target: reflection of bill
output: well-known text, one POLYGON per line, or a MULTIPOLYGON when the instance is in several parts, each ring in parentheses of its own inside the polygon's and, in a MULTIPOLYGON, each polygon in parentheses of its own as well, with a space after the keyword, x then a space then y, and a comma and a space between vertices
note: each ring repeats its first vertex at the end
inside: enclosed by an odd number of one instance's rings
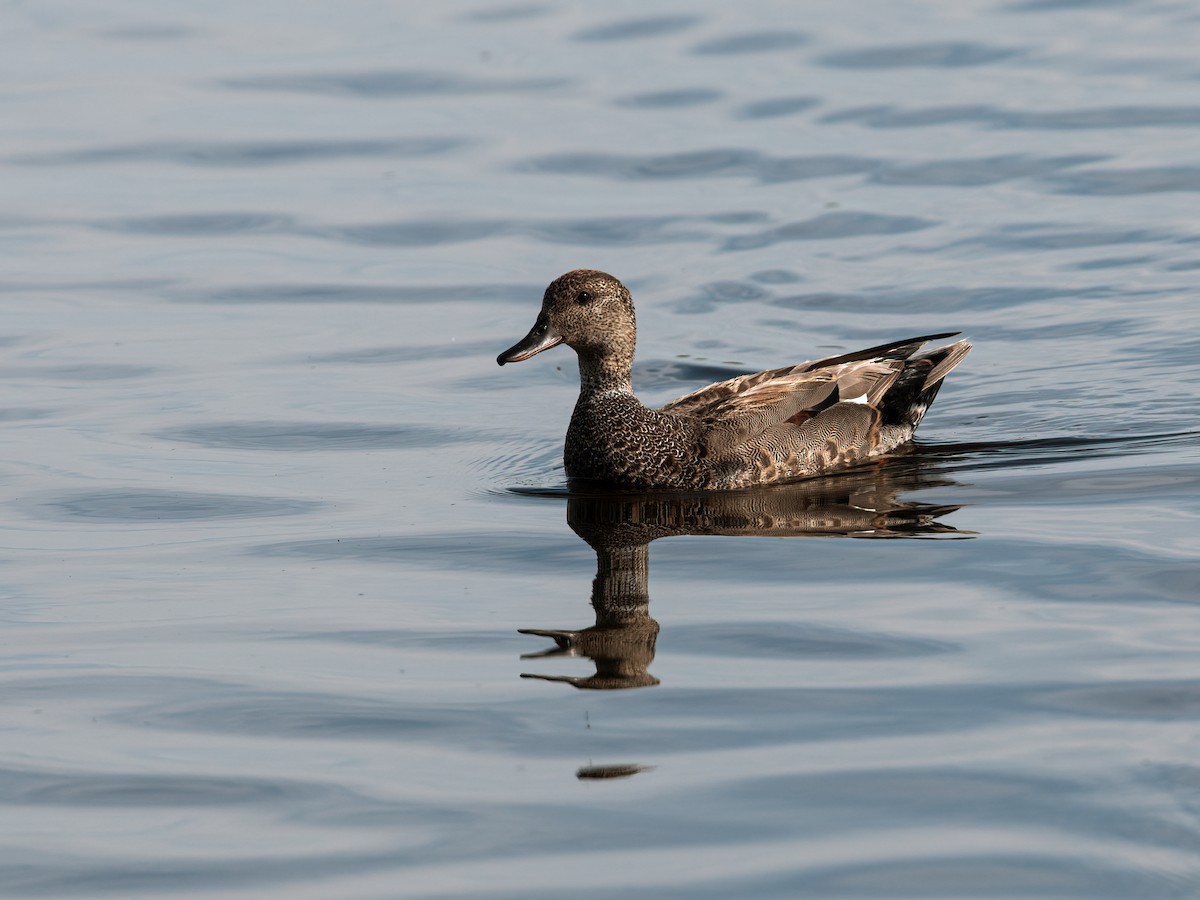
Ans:
POLYGON ((613 690, 653 686, 660 683, 647 669, 653 660, 660 625, 650 616, 648 587, 649 543, 658 538, 680 535, 895 538, 971 536, 939 520, 960 507, 900 500, 901 493, 954 484, 948 479, 922 470, 921 460, 916 455, 894 459, 865 469, 780 486, 744 491, 696 494, 609 493, 571 496, 567 506, 568 525, 597 552, 597 571, 591 592, 596 624, 580 630, 520 629, 521 633, 551 638, 556 646, 523 658, 584 657, 593 661, 595 673, 587 676, 522 675, 527 678, 566 683, 580 689, 613 690))

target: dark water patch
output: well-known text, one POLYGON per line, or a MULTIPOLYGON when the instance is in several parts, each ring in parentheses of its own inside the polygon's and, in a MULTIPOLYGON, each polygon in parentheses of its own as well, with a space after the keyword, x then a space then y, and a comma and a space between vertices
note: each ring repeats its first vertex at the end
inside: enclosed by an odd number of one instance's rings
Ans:
POLYGON ((735 55, 765 53, 793 49, 807 45, 811 38, 805 33, 783 30, 774 30, 731 35, 704 42, 694 47, 692 52, 699 55, 735 55))
POLYGON ((614 42, 644 39, 676 34, 694 27, 702 21, 702 17, 690 15, 666 15, 622 20, 583 29, 574 35, 574 40, 586 42, 614 42))
POLYGON ((955 767, 917 767, 899 769, 865 770, 781 774, 746 778, 718 786, 705 801, 724 811, 725 817, 736 820, 745 817, 791 831, 851 829, 868 820, 877 828, 904 829, 980 825, 980 810, 986 809, 990 827, 1047 828, 1082 839, 1127 841, 1147 847, 1189 851, 1200 836, 1194 823, 1178 823, 1169 815, 1156 816, 1133 809, 1118 810, 1104 800, 1090 796, 1092 786, 1083 777, 1078 780, 955 767), (804 824, 795 821, 795 809, 807 811, 804 824))
POLYGON ((1194 821, 1200 820, 1200 768, 1193 764, 1177 763, 1147 764, 1139 781, 1152 789, 1169 793, 1183 809, 1187 811, 1194 821))
POLYGON ((161 370, 155 367, 130 364, 110 363, 80 363, 76 364, 10 366, 0 368, 0 378, 5 380, 32 379, 87 383, 87 382, 145 378, 161 370))
POLYGON ((199 29, 176 24, 160 23, 145 23, 147 24, 100 29, 93 32, 97 36, 105 39, 142 42, 186 40, 200 36, 203 32, 199 29))
POLYGON ((285 885, 301 882, 305 884, 341 876, 357 879, 363 872, 395 867, 398 851, 390 850, 384 853, 306 852, 289 855, 261 855, 248 857, 242 847, 229 856, 206 855, 200 862, 193 856, 165 857, 132 856, 128 861, 114 861, 110 856, 92 858, 59 852, 53 860, 40 861, 34 853, 0 871, 0 893, 10 897, 167 897, 185 891, 215 892, 225 896, 251 888, 260 894, 283 890, 285 885))
POLYGON ((789 270, 777 269, 756 272, 750 276, 751 280, 762 284, 777 285, 791 284, 798 283, 804 280, 802 276, 789 270))
MULTIPOLYGON (((448 343, 363 348, 324 354, 309 354, 291 358, 296 361, 313 364, 337 364, 366 365, 407 363, 435 359, 465 358, 494 354, 495 342, 468 342, 452 341, 448 343)), ((537 295, 531 292, 528 299, 535 300, 537 295)))
POLYGON ((936 68, 957 68, 984 65, 1010 59, 1021 54, 1019 50, 968 42, 931 42, 899 45, 890 45, 843 51, 827 54, 819 58, 819 62, 829 67, 856 69, 936 68))
POLYGON ((501 221, 408 221, 329 228, 313 233, 326 238, 373 246, 421 247, 476 242, 507 234, 522 234, 548 244, 619 246, 708 240, 711 236, 709 232, 698 228, 696 223, 703 220, 672 216, 630 216, 520 223, 501 221))
POLYGON ((175 279, 158 278, 64 281, 42 281, 38 282, 20 281, 0 282, 0 293, 25 293, 46 292, 63 293, 86 292, 110 292, 126 294, 132 292, 149 292, 162 290, 178 283, 175 279))
POLYGON ((971 897, 1037 897, 1046 900, 1077 898, 1093 900, 1121 900, 1131 897, 1184 898, 1188 889, 1170 874, 1131 868, 1116 862, 1074 859, 1049 851, 1042 855, 1031 852, 997 850, 991 853, 959 852, 868 862, 834 863, 771 879, 750 879, 750 885, 801 885, 811 896, 864 899, 871 898, 918 897, 931 900, 971 897))
POLYGON ((1121 268, 1147 265, 1156 261, 1156 257, 1145 255, 1139 256, 1128 256, 1105 258, 1090 260, 1073 264, 1070 268, 1081 271, 1088 271, 1121 268))
POLYGON ((736 624, 672 626, 661 642, 664 649, 677 653, 695 654, 710 657, 726 657, 752 659, 883 659, 921 657, 952 652, 960 648, 945 642, 903 637, 874 632, 841 629, 787 622, 756 621, 736 624))
MULTIPOLYGON (((1059 462, 1124 457, 1191 446, 1200 440, 1200 431, 1137 433, 1115 435, 1063 435, 1041 438, 935 444, 920 443, 919 447, 922 457, 928 460, 941 459, 943 471, 1025 468, 1059 462)), ((1168 472, 1156 467, 1147 473, 1148 480, 1143 480, 1136 470, 1115 474, 1109 486, 1124 483, 1135 483, 1134 494, 1143 493, 1155 484, 1172 485, 1171 492, 1175 493, 1175 479, 1184 484, 1194 483, 1196 477, 1189 467, 1171 467, 1168 472)), ((1026 503, 1036 503, 1035 498, 1043 498, 1048 502, 1056 502, 1050 484, 1017 486, 1026 503)), ((1074 506, 1092 495, 1092 486, 1058 498, 1058 502, 1067 501, 1074 506)), ((1089 485, 1088 480, 1079 481, 1073 476, 1056 476, 1070 483, 1089 485)), ((999 482, 990 479, 989 488, 994 491, 999 488, 999 482)), ((1098 502, 1111 502, 1113 498, 1100 497, 1098 502)))
POLYGON ((1076 289, 1039 286, 1019 287, 1006 286, 968 287, 949 286, 896 290, 884 289, 857 293, 813 292, 779 297, 769 301, 772 306, 798 310, 895 311, 937 310, 946 312, 976 309, 992 310, 1016 307, 1070 298, 1078 299, 1115 296, 1115 290, 1104 288, 1076 289))
POLYGON ((467 142, 462 138, 431 137, 398 139, 255 141, 235 142, 175 141, 100 147, 22 155, 8 158, 9 163, 20 165, 47 166, 70 166, 117 163, 163 163, 216 167, 245 167, 270 166, 347 158, 414 157, 443 154, 462 146, 467 142))
POLYGON ((972 159, 945 159, 913 164, 892 164, 877 170, 869 177, 875 183, 894 186, 944 186, 967 187, 997 184, 1013 179, 1045 176, 1065 168, 1093 163, 1108 158, 1100 155, 1079 155, 1055 157, 1032 157, 1022 153, 972 159))
POLYGON ((853 156, 831 155, 793 157, 773 157, 759 152, 732 148, 720 148, 663 155, 587 153, 556 154, 532 159, 520 165, 518 170, 547 174, 578 175, 626 180, 664 180, 707 177, 749 176, 766 183, 776 183, 826 177, 834 177, 874 171, 881 165, 880 161, 853 156))
POLYGON ((1070 250, 1104 246, 1155 243, 1176 243, 1182 239, 1182 235, 1159 229, 1114 227, 1073 224, 1039 223, 1015 223, 997 228, 978 236, 949 243, 945 248, 980 246, 993 250, 1024 251, 1045 250, 1049 251, 1070 250))
POLYGON ((317 693, 231 689, 219 697, 196 702, 180 701, 144 707, 116 718, 141 728, 180 729, 206 734, 229 734, 318 739, 324 741, 368 738, 396 741, 422 741, 440 744, 466 742, 473 746, 522 744, 528 729, 520 717, 504 710, 471 703, 459 705, 444 701, 426 706, 404 701, 393 702, 317 693))
POLYGON ((0 412, 0 423, 7 422, 18 422, 38 420, 48 418, 54 415, 55 411, 50 409, 30 407, 1 407, 0 412))
POLYGON ((63 494, 52 500, 42 501, 42 507, 72 518, 118 522, 180 521, 297 515, 309 512, 320 507, 322 503, 285 498, 213 493, 155 490, 106 490, 63 494))
POLYGON ((797 114, 808 110, 816 106, 821 102, 819 98, 803 96, 781 97, 758 101, 746 104, 739 108, 736 117, 744 119, 758 119, 773 118, 797 114))
POLYGON ((765 301, 771 297, 772 293, 751 280, 745 281, 727 281, 713 282, 699 286, 696 293, 675 302, 672 307, 678 312, 688 314, 704 313, 727 304, 765 301))
MULTIPOLYGON (((588 735, 588 750, 609 755, 627 747, 631 728, 643 752, 689 752, 813 742, 940 733, 984 726, 996 728, 1053 710, 1089 720, 1115 709, 1123 719, 1191 720, 1200 715, 1200 686, 1190 680, 1106 684, 1063 683, 1008 685, 875 686, 858 688, 794 687, 678 687, 671 691, 644 691, 621 698, 620 717, 588 735)), ((393 701, 306 691, 258 690, 218 683, 179 691, 149 685, 146 678, 94 679, 85 695, 128 701, 132 706, 105 718, 143 728, 330 740, 378 738, 476 747, 519 748, 524 755, 557 755, 562 747, 545 741, 547 724, 561 712, 579 711, 570 694, 544 695, 531 704, 481 705, 475 702, 449 703, 433 697, 424 702, 410 691, 393 701)), ((59 678, 17 684, 9 703, 39 702, 38 698, 57 696, 81 680, 59 678)))
MULTIPOLYGON (((741 537, 670 537, 654 545, 652 566, 655 576, 698 585, 719 585, 732 596, 754 597, 757 588, 747 588, 747 573, 753 573, 755 585, 771 585, 796 590, 799 596, 811 594, 820 585, 834 585, 836 591, 855 598, 861 591, 864 599, 877 596, 878 584, 845 583, 857 564, 850 550, 830 550, 829 544, 887 543, 908 545, 917 540, 925 541, 925 534, 911 530, 893 541, 858 532, 837 533, 812 531, 791 536, 751 541, 741 537)), ((902 556, 884 551, 888 562, 888 577, 898 584, 908 584, 932 577, 938 578, 940 593, 953 595, 958 589, 953 572, 938 570, 931 572, 928 557, 912 551, 902 556)), ((938 523, 957 527, 962 525, 966 532, 944 532, 951 537, 978 534, 970 511, 942 515, 938 523)), ((974 540, 959 540, 945 543, 966 544, 974 540)), ((929 540, 941 540, 936 533, 929 540)))
POLYGON ((26 678, 13 678, 6 682, 6 690, 0 697, 0 706, 25 703, 40 706, 55 698, 72 697, 91 701, 97 704, 140 702, 146 702, 148 698, 183 698, 202 699, 227 688, 226 683, 213 678, 172 676, 115 674, 115 670, 89 669, 62 669, 52 670, 55 674, 26 678))
POLYGON ((1164 267, 1167 271, 1191 271, 1200 270, 1200 260, 1193 260, 1189 261, 1182 261, 1169 264, 1164 267))
POLYGON ((376 285, 296 283, 281 284, 219 286, 174 293, 173 299, 189 302, 228 304, 274 304, 278 303, 321 304, 332 303, 403 304, 418 303, 441 304, 462 301, 485 302, 524 302, 541 296, 545 286, 527 285, 476 284, 427 286, 417 285, 376 285))
MULTIPOLYGON (((881 851, 872 846, 849 854, 851 862, 773 860, 752 869, 731 863, 738 874, 716 876, 706 867, 697 872, 681 867, 668 887, 638 884, 637 894, 647 900, 674 900, 682 895, 692 900, 727 900, 731 897, 780 898, 813 897, 825 900, 895 900, 899 898, 942 900, 1033 898, 1040 900, 1126 900, 1137 897, 1158 900, 1191 900, 1191 874, 1181 875, 1123 864, 1110 858, 1097 863, 1094 853, 1081 858, 1060 850, 968 852, 957 849, 934 851, 925 849, 925 834, 915 839, 899 831, 886 837, 891 842, 881 851), (898 858, 890 850, 902 846, 898 858)), ((572 900, 606 900, 624 890, 583 885, 572 887, 572 900)), ((519 892, 522 900, 558 900, 562 890, 528 887, 519 892)), ((749 846, 753 840, 767 844, 781 840, 780 832, 763 836, 740 829, 736 834, 749 846)), ((708 852, 698 847, 694 851, 712 865, 708 852)), ((647 842, 629 843, 629 849, 647 849, 647 842)), ((714 838, 712 846, 725 846, 728 839, 714 838)), ((871 836, 882 841, 885 836, 871 829, 871 836)), ((829 835, 812 834, 815 842, 829 835)), ((672 822, 667 827, 686 827, 672 822)), ((793 822, 804 817, 794 813, 793 822)))
POLYGON ((1084 717, 1100 717, 1106 720, 1128 720, 1189 721, 1200 719, 1200 683, 1188 681, 1164 681, 1137 683, 1113 683, 1097 686, 1084 686, 1045 691, 1037 697, 1038 705, 1084 717))
POLYGON ((353 422, 257 422, 218 422, 172 428, 155 433, 155 438, 218 448, 281 451, 317 451, 383 449, 423 449, 483 439, 477 430, 412 424, 394 425, 375 425, 353 422))
MULTIPOLYGON (((1064 534, 1047 547, 1041 539, 1017 540, 996 537, 989 541, 992 554, 1020 553, 1020 572, 996 564, 997 556, 981 556, 968 560, 973 571, 980 577, 1031 601, 1095 610, 1108 604, 1127 610, 1140 607, 1147 609, 1177 606, 1195 610, 1200 601, 1200 564, 1182 560, 1168 552, 1157 553, 1150 549, 1134 549, 1132 544, 1121 545, 1119 536, 1105 542, 1066 541, 1064 534)), ((1114 533, 1120 535, 1121 508, 1105 514, 1102 505, 1097 502, 1095 515, 1107 522, 1114 533)), ((1145 510, 1149 503, 1126 498, 1123 503, 1145 510)), ((1161 496, 1153 498, 1159 506, 1174 498, 1161 496)), ((1013 506, 1020 501, 1011 494, 1003 498, 1013 506)), ((1131 533, 1128 540, 1137 542, 1141 534, 1131 533)), ((1030 486, 1037 488, 1036 479, 1029 479, 1030 486)), ((971 500, 969 491, 964 499, 971 500)))
POLYGON ((752 283, 741 281, 718 281, 701 285, 699 289, 703 297, 718 304, 724 304, 734 302, 747 302, 764 300, 770 296, 769 292, 752 283))
POLYGON ((466 21, 470 21, 482 23, 504 23, 531 19, 541 17, 550 12, 550 8, 540 4, 518 4, 520 5, 502 6, 479 9, 465 14, 462 18, 466 21))
MULTIPOLYGON (((326 802, 299 803, 286 810, 288 824, 323 827, 335 834, 363 831, 384 836, 385 849, 373 852, 314 852, 306 848, 293 855, 277 852, 257 853, 240 848, 234 855, 176 856, 157 854, 152 860, 28 853, 0 873, 0 892, 7 896, 168 896, 174 893, 216 892, 220 895, 289 893, 286 885, 294 883, 303 895, 303 885, 343 878, 393 884, 444 884, 438 870, 458 872, 466 861, 519 859, 529 854, 532 840, 538 853, 569 854, 585 843, 590 853, 631 853, 650 847, 679 850, 679 835, 686 832, 686 843, 700 847, 718 845, 728 836, 717 823, 686 821, 656 803, 646 804, 631 821, 627 810, 608 809, 563 792, 564 808, 547 820, 547 805, 536 800, 499 802, 488 798, 451 804, 363 797, 344 790, 326 802)), ((619 778, 650 771, 654 765, 628 764, 591 765, 575 770, 579 778, 619 778)), ((470 896, 521 897, 537 892, 499 888, 470 896)), ((558 759, 546 764, 569 780, 577 755, 569 763, 558 759)), ((740 836, 771 837, 765 831, 748 826, 739 829, 740 836)), ((596 896, 586 887, 572 887, 571 895, 596 896)), ((671 883, 670 896, 678 896, 678 878, 671 883)), ((652 887, 640 895, 660 896, 652 887)))
POLYGON ((500 94, 519 94, 547 91, 567 85, 571 80, 562 78, 512 78, 496 76, 482 78, 446 72, 411 70, 378 69, 353 72, 320 72, 234 77, 218 82, 219 86, 238 91, 261 91, 356 97, 365 99, 500 94))
POLYGON ((829 155, 825 156, 767 158, 757 167, 756 174, 764 183, 779 183, 817 178, 834 177, 874 172, 881 165, 879 161, 866 158, 843 155, 829 155))
POLYGON ((720 90, 701 88, 686 88, 637 94, 616 99, 613 104, 624 107, 648 109, 663 109, 682 108, 709 104, 718 101, 724 96, 720 90))
POLYGON ((895 216, 856 212, 834 212, 772 228, 753 234, 731 237, 724 242, 721 249, 727 251, 739 251, 763 248, 784 242, 841 239, 867 236, 904 234, 932 227, 940 223, 931 220, 907 216, 895 216))
POLYGON ((231 213, 206 213, 137 217, 101 221, 93 223, 94 227, 105 230, 133 234, 187 237, 219 236, 236 234, 290 231, 294 224, 290 217, 270 214, 229 212, 231 213))
POLYGON ((660 733, 648 737, 646 749, 662 742, 662 749, 692 746, 717 747, 749 747, 780 742, 837 740, 839 736, 885 735, 892 739, 905 735, 958 731, 985 725, 996 729, 1052 710, 1082 719, 1114 717, 1127 720, 1192 721, 1200 717, 1200 686, 1193 682, 1159 681, 1102 685, 1050 684, 1003 686, 839 688, 775 688, 704 690, 677 688, 672 691, 646 691, 638 694, 639 713, 660 723, 660 733), (728 729, 729 733, 723 741, 718 735, 728 729))
MULTIPOLYGON (((373 562, 419 564, 435 569, 463 565, 508 573, 528 570, 531 559, 537 559, 537 566, 580 566, 584 571, 588 560, 594 561, 593 554, 587 546, 567 534, 553 541, 544 535, 524 535, 511 532, 460 532, 415 535, 349 536, 333 539, 294 541, 261 545, 250 550, 256 556, 330 560, 342 559, 373 562)), ((583 571, 581 585, 591 576, 583 571)))
POLYGON ((318 233, 323 237, 359 244, 376 246, 424 247, 480 241, 513 231, 512 222, 477 220, 452 221, 448 220, 415 220, 320 229, 318 233))
POLYGON ((757 151, 735 150, 700 150, 663 156, 625 157, 624 163, 617 163, 623 170, 622 179, 662 179, 695 178, 712 175, 751 174, 762 157, 757 151))
MULTIPOLYGON (((1062 801, 1085 794, 1082 784, 1063 779, 1020 775, 981 770, 915 767, 898 770, 857 770, 844 772, 798 773, 744 778, 716 789, 713 797, 736 816, 758 806, 772 818, 789 809, 821 810, 821 815, 814 817, 813 827, 841 819, 860 821, 864 809, 871 809, 871 817, 881 826, 913 825, 927 818, 977 821, 978 810, 985 804, 999 820, 1055 820, 1062 824, 1062 801)), ((1091 829, 1097 825, 1094 809, 1091 816, 1075 824, 1091 829)))
POLYGON ((1002 7, 1005 12, 1051 12, 1060 11, 1098 9, 1127 6, 1132 6, 1141 2, 1141 0, 1023 0, 1023 2, 1012 3, 1002 7))
POLYGON ((760 211, 730 211, 715 213, 701 217, 701 220, 723 225, 739 225, 764 223, 770 221, 770 214, 760 211))
POLYGON ((1200 106, 1126 106, 1041 112, 1010 110, 988 105, 961 105, 904 109, 890 105, 876 105, 845 110, 824 115, 819 121, 826 124, 853 122, 876 128, 904 128, 929 127, 965 123, 973 123, 996 129, 1049 131, 1060 130, 1116 129, 1148 127, 1192 127, 1200 125, 1200 106))
POLYGON ((1158 598, 1165 598, 1173 602, 1195 604, 1200 597, 1200 564, 1177 563, 1173 565, 1166 564, 1145 573, 1145 581, 1151 594, 1158 598))
POLYGON ((760 155, 755 152, 732 149, 717 149, 659 156, 640 156, 629 154, 583 153, 559 154, 535 158, 519 167, 525 171, 549 174, 599 176, 627 180, 689 178, 714 175, 743 174, 749 171, 760 155))
POLYGON ((640 389, 655 390, 684 385, 693 385, 700 386, 726 380, 746 373, 746 369, 731 366, 678 360, 646 360, 635 365, 635 383, 640 389))
POLYGON ((694 220, 686 220, 672 216, 657 217, 616 217, 542 223, 526 225, 522 230, 531 236, 546 243, 587 246, 636 246, 709 240, 711 236, 709 231, 697 227, 694 220))
POLYGON ((472 470, 480 476, 478 480, 488 485, 514 484, 519 486, 512 488, 488 487, 473 492, 483 497, 511 499, 529 489, 540 491, 548 489, 545 485, 553 485, 558 494, 559 502, 566 499, 561 435, 532 440, 526 435, 513 432, 506 443, 497 442, 487 456, 477 459, 472 465, 472 470))
POLYGON ((50 219, 40 216, 17 215, 11 214, 0 214, 0 229, 15 231, 20 231, 58 224, 58 220, 50 219))
MULTIPOLYGON (((676 686, 669 690, 642 690, 622 698, 629 706, 630 728, 637 728, 637 745, 644 754, 690 752, 702 746, 707 752, 841 740, 863 741, 877 735, 892 740, 908 736, 957 732, 978 727, 1000 728, 1029 714, 1032 698, 1044 691, 1042 687, 973 685, 963 686, 838 688, 773 686, 702 688, 676 686), (652 731, 643 727, 648 721, 656 724, 652 731)), ((606 734, 589 734, 589 746, 593 753, 616 754, 629 746, 622 729, 615 727, 606 734)), ((664 623, 661 644, 669 639, 669 626, 664 623)))
POLYGON ((7 806, 63 806, 91 808, 194 807, 260 804, 321 799, 328 791, 300 782, 261 778, 78 772, 66 774, 5 769, 0 771, 0 800, 7 806))
MULTIPOLYGON (((993 724, 1019 709, 1023 691, 1011 691, 994 707, 983 707, 979 689, 810 689, 784 688, 677 689, 678 703, 662 703, 663 691, 643 692, 629 713, 658 722, 659 727, 642 744, 646 751, 675 752, 704 745, 710 751, 725 747, 749 748, 800 739, 819 740, 854 734, 857 728, 891 737, 961 727, 964 720, 993 724)), ((408 696, 392 701, 314 692, 257 690, 229 686, 212 697, 145 703, 110 718, 144 729, 185 730, 199 733, 334 740, 373 739, 482 747, 520 747, 525 754, 537 753, 536 741, 547 711, 530 710, 538 716, 523 716, 495 704, 432 702, 424 704, 408 696)), ((608 752, 626 745, 620 729, 611 728, 606 735, 594 735, 594 750, 608 752)), ((556 750, 546 746, 541 754, 553 754, 556 750)))
POLYGON ((1123 196, 1175 192, 1200 192, 1200 166, 1170 166, 1126 169, 1096 169, 1058 176, 1049 182, 1059 193, 1091 196, 1123 196))
POLYGON ((365 631, 341 631, 313 632, 287 636, 282 639, 289 640, 323 642, 361 646, 378 646, 398 649, 417 650, 478 652, 482 650, 494 651, 504 645, 510 645, 515 649, 523 648, 525 643, 522 637, 514 632, 464 631, 426 631, 391 629, 365 631))

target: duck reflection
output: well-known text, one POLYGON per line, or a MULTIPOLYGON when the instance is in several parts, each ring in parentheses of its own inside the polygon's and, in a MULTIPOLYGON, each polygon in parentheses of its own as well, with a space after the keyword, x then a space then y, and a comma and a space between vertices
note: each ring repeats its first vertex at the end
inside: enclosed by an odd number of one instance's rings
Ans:
POLYGON ((923 470, 915 460, 901 459, 859 470, 769 488, 704 494, 587 493, 572 495, 567 504, 567 524, 597 552, 597 570, 591 598, 596 624, 579 630, 519 629, 521 633, 551 638, 556 646, 521 658, 586 657, 594 663, 595 673, 583 677, 524 673, 521 677, 566 683, 580 689, 613 690, 655 686, 660 681, 647 671, 654 657, 660 624, 649 615, 649 543, 655 539, 677 535, 892 538, 970 535, 939 520, 960 507, 900 500, 901 493, 956 483, 923 470))

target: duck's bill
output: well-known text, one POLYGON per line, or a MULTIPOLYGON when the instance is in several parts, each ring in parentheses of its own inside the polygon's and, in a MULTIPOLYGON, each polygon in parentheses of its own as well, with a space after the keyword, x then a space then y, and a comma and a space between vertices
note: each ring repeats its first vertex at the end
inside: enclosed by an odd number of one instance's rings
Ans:
POLYGON ((498 364, 503 365, 507 363, 524 361, 541 352, 562 343, 563 339, 548 323, 539 318, 527 336, 497 357, 498 364))

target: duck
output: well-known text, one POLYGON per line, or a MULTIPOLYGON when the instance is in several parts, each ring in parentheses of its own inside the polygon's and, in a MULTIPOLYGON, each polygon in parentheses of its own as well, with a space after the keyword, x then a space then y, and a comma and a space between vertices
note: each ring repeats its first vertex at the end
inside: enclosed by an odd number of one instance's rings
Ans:
POLYGON ((919 353, 928 342, 958 336, 950 332, 913 337, 841 355, 743 375, 698 389, 655 410, 644 405, 633 392, 632 371, 636 340, 636 319, 632 294, 616 277, 595 269, 579 269, 562 274, 547 286, 538 317, 526 336, 496 357, 499 365, 523 361, 563 343, 575 351, 578 358, 580 390, 564 441, 564 466, 570 486, 596 485, 628 489, 700 491, 739 489, 793 481, 855 466, 889 453, 910 440, 948 374, 972 349, 965 339, 919 353))

